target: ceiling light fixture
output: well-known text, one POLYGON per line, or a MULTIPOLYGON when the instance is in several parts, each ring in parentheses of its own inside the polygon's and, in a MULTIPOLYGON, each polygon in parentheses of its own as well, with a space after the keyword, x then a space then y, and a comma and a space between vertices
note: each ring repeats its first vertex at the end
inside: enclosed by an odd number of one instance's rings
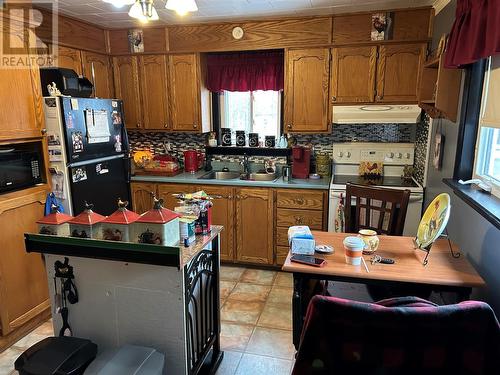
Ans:
POLYGON ((183 16, 185 15, 189 12, 194 12, 198 11, 198 8, 196 4, 195 0, 167 0, 167 2, 165 8, 170 10, 174 10, 178 15, 183 16))
POLYGON ((147 23, 148 21, 152 21, 159 20, 159 16, 156 10, 153 5, 153 0, 137 0, 132 6, 128 14, 130 17, 138 19, 140 22, 147 23))
POLYGON ((111 4, 115 7, 118 8, 120 8, 127 5, 131 5, 135 3, 135 0, 103 0, 103 2, 111 4))

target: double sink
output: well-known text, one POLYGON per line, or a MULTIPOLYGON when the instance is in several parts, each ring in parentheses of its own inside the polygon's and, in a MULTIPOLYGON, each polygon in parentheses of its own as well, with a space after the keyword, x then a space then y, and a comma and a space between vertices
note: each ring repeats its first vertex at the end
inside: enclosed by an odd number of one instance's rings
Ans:
POLYGON ((251 173, 247 175, 243 175, 238 172, 230 171, 212 171, 198 178, 204 180, 232 180, 236 179, 252 181, 273 181, 280 177, 276 174, 261 173, 257 172, 255 173, 251 173))

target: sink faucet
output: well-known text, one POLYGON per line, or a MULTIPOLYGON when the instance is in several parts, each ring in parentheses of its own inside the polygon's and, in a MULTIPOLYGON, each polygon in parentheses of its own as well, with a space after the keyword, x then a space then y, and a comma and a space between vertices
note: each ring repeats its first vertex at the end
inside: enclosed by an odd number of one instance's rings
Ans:
POLYGON ((243 174, 246 176, 248 176, 250 172, 249 169, 249 158, 247 154, 244 154, 243 162, 242 160, 241 163, 240 163, 243 168, 243 174))

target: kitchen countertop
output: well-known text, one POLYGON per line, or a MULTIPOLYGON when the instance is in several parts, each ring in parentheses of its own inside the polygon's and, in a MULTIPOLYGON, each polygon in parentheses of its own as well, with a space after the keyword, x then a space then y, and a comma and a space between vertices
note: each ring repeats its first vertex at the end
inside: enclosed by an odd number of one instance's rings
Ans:
POLYGON ((131 178, 132 182, 175 183, 194 184, 207 185, 217 185, 234 186, 255 187, 282 188, 305 189, 313 189, 328 190, 330 183, 330 177, 317 180, 303 179, 293 179, 289 182, 286 182, 280 177, 273 181, 254 181, 234 179, 228 180, 197 179, 207 173, 206 171, 200 171, 196 173, 182 173, 172 177, 148 175, 136 175, 131 178))

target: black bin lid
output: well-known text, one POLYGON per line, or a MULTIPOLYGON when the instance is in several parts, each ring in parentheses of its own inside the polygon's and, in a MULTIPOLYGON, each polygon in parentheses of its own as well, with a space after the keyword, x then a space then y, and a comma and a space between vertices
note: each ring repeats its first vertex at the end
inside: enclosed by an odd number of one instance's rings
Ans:
POLYGON ((74 337, 49 337, 39 342, 28 349, 15 361, 15 369, 22 375, 80 375, 95 358, 97 353, 97 345, 88 340, 74 337))

